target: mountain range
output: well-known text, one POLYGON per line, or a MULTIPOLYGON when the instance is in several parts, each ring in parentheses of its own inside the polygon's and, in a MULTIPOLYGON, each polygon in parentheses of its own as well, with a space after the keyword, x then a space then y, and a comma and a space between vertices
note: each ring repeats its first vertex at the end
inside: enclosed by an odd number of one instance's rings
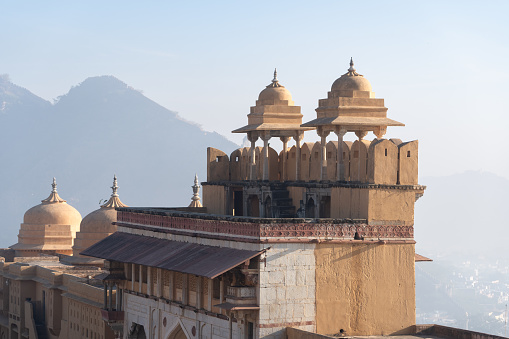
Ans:
POLYGON ((159 105, 113 76, 100 76, 87 79, 51 103, 14 84, 5 75, 0 77, 0 211, 2 217, 0 221, 0 247, 7 247, 17 242, 17 234, 25 211, 47 197, 51 190, 52 177, 56 177, 60 196, 84 216, 99 207, 101 201, 109 198, 114 174, 118 177, 120 198, 126 204, 132 206, 186 206, 191 202, 193 180, 196 172, 201 180, 206 181, 206 147, 211 146, 230 152, 239 146, 216 133, 204 131, 197 124, 186 121, 177 114, 159 105))

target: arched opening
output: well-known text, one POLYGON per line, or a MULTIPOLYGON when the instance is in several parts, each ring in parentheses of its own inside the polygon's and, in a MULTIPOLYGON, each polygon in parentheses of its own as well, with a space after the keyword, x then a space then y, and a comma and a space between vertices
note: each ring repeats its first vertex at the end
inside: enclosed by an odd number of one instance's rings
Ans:
POLYGON ((172 331, 168 337, 168 339, 187 339, 187 337, 179 323, 173 331, 172 331))
POLYGON ((264 203, 264 217, 267 218, 272 218, 272 202, 270 196, 267 196, 264 203))
POLYGON ((259 217, 260 215, 260 204, 259 199, 257 195, 250 195, 248 199, 248 215, 254 217, 259 217))
POLYGON ((309 198, 306 204, 306 209, 305 214, 306 218, 315 218, 315 202, 313 198, 309 198))

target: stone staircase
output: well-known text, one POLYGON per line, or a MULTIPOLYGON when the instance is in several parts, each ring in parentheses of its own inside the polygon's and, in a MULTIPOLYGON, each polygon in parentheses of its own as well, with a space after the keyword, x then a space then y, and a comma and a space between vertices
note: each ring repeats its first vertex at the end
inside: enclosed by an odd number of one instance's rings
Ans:
POLYGON ((277 218, 294 218, 296 215, 296 207, 292 204, 292 200, 289 196, 289 192, 284 185, 275 185, 271 187, 272 197, 272 217, 277 218))

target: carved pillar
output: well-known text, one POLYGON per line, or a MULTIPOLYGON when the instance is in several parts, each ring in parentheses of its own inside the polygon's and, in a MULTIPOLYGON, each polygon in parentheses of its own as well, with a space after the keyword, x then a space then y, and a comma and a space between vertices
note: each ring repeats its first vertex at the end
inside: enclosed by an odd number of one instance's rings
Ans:
POLYGON ((249 141, 251 142, 250 155, 251 153, 250 173, 250 180, 253 180, 252 181, 257 179, 256 170, 256 158, 255 160, 256 152, 256 145, 255 145, 258 138, 257 134, 253 132, 248 132, 247 136, 249 141))
POLYGON ((263 155, 263 174, 262 178, 265 182, 269 180, 269 145, 268 141, 269 141, 271 137, 269 132, 265 132, 262 136, 263 144, 264 142, 263 155))
POLYGON ((384 135, 385 135, 387 130, 387 126, 379 126, 375 128, 373 132, 375 132, 374 133, 378 139, 382 139, 384 135))
POLYGON ((301 168, 301 140, 302 142, 304 136, 304 132, 302 131, 296 131, 295 142, 296 140, 296 181, 300 180, 301 178, 300 172, 301 168))
POLYGON ((330 131, 325 131, 322 126, 317 128, 317 133, 321 138, 321 179, 322 181, 327 180, 327 160, 326 143, 326 139, 330 131))
POLYGON ((286 172, 287 152, 287 147, 288 141, 292 138, 290 137, 280 137, 280 139, 283 143, 282 157, 281 176, 280 180, 283 181, 287 180, 286 179, 286 172))
POLYGON ((356 131, 355 133, 359 140, 359 143, 358 148, 359 146, 358 155, 359 159, 358 164, 358 181, 361 182, 361 176, 360 178, 361 173, 360 168, 361 170, 361 143, 363 139, 367 134, 369 132, 365 131, 356 131))
POLYGON ((345 170, 343 154, 343 138, 347 131, 343 128, 339 126, 337 126, 335 132, 338 138, 338 142, 337 157, 338 161, 337 166, 337 180, 340 181, 344 181, 345 179, 345 170))

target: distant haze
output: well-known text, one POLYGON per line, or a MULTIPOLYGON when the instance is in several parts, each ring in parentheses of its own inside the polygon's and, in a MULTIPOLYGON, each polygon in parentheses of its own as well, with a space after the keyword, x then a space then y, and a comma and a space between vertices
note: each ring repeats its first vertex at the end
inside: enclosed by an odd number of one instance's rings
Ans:
POLYGON ((193 180, 196 172, 202 181, 206 181, 206 147, 211 146, 230 152, 238 146, 218 134, 204 131, 197 125, 183 120, 175 113, 155 103, 121 81, 111 76, 88 78, 65 94, 53 105, 28 91, 9 82, 6 76, 0 79, 0 157, 1 163, 0 220, 0 247, 5 247, 18 242, 16 236, 25 211, 47 197, 50 193, 52 177, 56 177, 60 196, 77 209, 84 216, 99 207, 99 201, 109 198, 114 173, 118 177, 120 198, 126 204, 132 206, 186 206, 191 202, 193 180))

